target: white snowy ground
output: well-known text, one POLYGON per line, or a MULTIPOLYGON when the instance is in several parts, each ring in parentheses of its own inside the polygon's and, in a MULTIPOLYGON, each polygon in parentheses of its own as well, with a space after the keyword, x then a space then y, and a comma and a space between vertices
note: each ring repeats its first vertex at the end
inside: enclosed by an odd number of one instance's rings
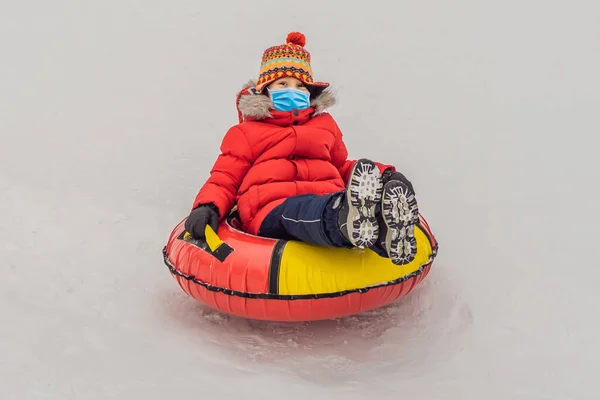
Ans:
POLYGON ((20 0, 0 4, 0 399, 197 399, 201 398, 314 399, 598 399, 600 268, 597 253, 600 93, 600 8, 598 1, 501 1, 367 2, 357 7, 335 1, 274 2, 270 1, 157 1, 105 0, 92 2, 20 0), (306 32, 316 78, 333 82, 341 102, 332 111, 344 131, 351 157, 364 156, 396 164, 414 181, 423 211, 440 241, 440 255, 427 281, 407 298, 390 307, 339 321, 298 324, 251 322, 214 313, 183 294, 162 263, 161 250, 173 226, 185 216, 217 153, 222 134, 236 121, 234 94, 247 79, 256 77, 262 50, 282 41, 290 29, 306 32))

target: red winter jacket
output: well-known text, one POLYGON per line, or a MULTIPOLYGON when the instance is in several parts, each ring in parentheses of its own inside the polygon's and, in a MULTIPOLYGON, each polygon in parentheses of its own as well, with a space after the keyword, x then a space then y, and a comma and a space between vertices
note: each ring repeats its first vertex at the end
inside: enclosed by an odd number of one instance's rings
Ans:
MULTIPOLYGON (((239 97, 238 106, 243 121, 229 129, 222 142, 221 151, 211 171, 210 177, 200 190, 193 204, 193 209, 203 204, 213 203, 219 210, 220 218, 225 218, 236 203, 244 231, 256 235, 263 220, 270 211, 289 197, 302 194, 326 194, 344 190, 351 168, 355 161, 347 159, 348 153, 342 138, 342 133, 333 118, 323 111, 336 102, 330 91, 325 91, 312 101, 310 109, 282 112, 273 110, 271 101, 267 96, 246 94, 239 97)), ((381 173, 386 169, 395 170, 393 166, 377 163, 381 173)))

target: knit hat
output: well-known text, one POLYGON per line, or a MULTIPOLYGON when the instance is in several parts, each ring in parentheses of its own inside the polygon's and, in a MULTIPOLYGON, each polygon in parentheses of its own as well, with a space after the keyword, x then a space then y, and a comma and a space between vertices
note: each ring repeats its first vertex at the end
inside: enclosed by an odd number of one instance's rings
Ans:
POLYGON ((318 87, 325 88, 329 86, 329 83, 323 82, 313 82, 312 73, 312 69, 310 65, 311 57, 309 52, 304 49, 306 42, 305 35, 299 32, 290 32, 287 37, 285 44, 274 46, 267 49, 263 53, 259 77, 256 87, 257 92, 262 92, 264 87, 281 78, 290 77, 297 78, 309 87, 318 87))

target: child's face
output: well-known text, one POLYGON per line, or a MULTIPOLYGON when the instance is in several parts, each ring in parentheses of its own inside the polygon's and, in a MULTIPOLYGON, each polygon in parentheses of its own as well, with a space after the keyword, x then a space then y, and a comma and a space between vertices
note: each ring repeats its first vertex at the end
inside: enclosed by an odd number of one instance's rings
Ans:
POLYGON ((292 88, 308 92, 308 90, 304 84, 304 83, 297 79, 292 77, 285 77, 277 80, 267 86, 267 88, 273 90, 275 89, 292 88))

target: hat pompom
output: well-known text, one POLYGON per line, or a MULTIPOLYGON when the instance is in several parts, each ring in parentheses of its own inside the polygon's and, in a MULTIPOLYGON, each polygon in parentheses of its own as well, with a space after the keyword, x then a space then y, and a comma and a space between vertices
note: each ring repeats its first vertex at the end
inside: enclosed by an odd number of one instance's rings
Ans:
POLYGON ((287 37, 286 42, 289 43, 303 47, 304 47, 306 43, 306 39, 305 35, 299 32, 290 32, 287 37))

